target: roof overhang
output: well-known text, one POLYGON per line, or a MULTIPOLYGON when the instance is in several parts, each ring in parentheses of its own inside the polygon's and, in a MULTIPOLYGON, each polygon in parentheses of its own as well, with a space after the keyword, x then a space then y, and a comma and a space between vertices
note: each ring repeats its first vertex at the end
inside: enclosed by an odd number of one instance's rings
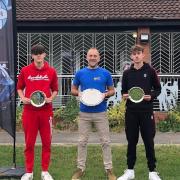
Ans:
POLYGON ((124 20, 68 20, 60 20, 62 21, 57 20, 53 21, 51 20, 31 21, 17 21, 17 27, 18 31, 51 31, 56 30, 60 31, 66 29, 76 30, 80 29, 84 29, 91 28, 88 30, 98 29, 96 28, 102 29, 106 28, 105 31, 107 31, 111 29, 127 29, 141 27, 145 27, 155 28, 166 27, 173 28, 180 27, 180 19, 175 20, 173 19, 145 19, 141 20, 137 19, 128 19, 124 20))

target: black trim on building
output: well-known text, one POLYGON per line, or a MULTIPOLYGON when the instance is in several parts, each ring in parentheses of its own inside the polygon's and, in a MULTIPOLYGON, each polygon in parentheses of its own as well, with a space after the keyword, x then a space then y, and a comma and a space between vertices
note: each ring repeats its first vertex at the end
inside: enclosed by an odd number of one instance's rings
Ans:
POLYGON ((62 32, 66 31, 70 32, 83 31, 87 32, 96 31, 106 32, 127 31, 135 29, 138 27, 149 27, 154 30, 170 29, 179 29, 180 27, 180 20, 176 20, 169 19, 165 20, 128 20, 120 21, 121 20, 94 21, 96 20, 78 21, 71 20, 67 21, 52 21, 48 20, 44 21, 17 21, 17 26, 18 32, 62 32))

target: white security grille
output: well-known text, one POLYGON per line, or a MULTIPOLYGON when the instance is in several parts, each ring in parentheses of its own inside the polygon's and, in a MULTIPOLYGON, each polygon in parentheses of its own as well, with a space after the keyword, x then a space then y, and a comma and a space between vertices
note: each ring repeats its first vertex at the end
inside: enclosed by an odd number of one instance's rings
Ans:
POLYGON ((17 45, 18 45, 17 50, 18 48, 17 55, 17 73, 19 74, 22 67, 28 64, 29 64, 28 51, 28 41, 27 34, 18 34, 17 40, 18 38, 17 45))
MULTIPOLYGON (((18 41, 17 66, 18 64, 17 70, 18 74, 23 66, 28 65, 31 61, 31 49, 32 45, 39 43, 43 44, 46 49, 47 56, 46 58, 50 65, 54 67, 58 73, 59 81, 59 93, 54 103, 54 107, 58 107, 60 105, 65 105, 67 101, 70 96, 70 89, 73 76, 77 70, 87 66, 86 55, 88 49, 92 47, 96 47, 100 52, 101 59, 100 66, 105 68, 109 70, 113 76, 115 87, 117 84, 119 88, 120 79, 125 65, 131 62, 130 57, 130 48, 135 44, 135 40, 132 32, 121 32, 117 33, 18 33, 18 41)), ((162 81, 164 85, 168 84, 171 88, 174 76, 171 74, 176 74, 180 73, 180 32, 172 33, 168 32, 166 33, 152 33, 151 38, 151 63, 154 68, 158 71, 161 76, 169 74, 168 79, 172 80, 170 84, 168 81, 167 76, 161 77, 162 81)), ((155 103, 155 109, 159 111, 159 106, 157 100, 155 103)), ((180 85, 180 77, 178 76, 176 80, 180 85)), ((114 97, 116 100, 118 99, 114 97)))
POLYGON ((174 70, 171 70, 175 73, 180 73, 180 33, 173 33, 172 36, 172 50, 173 48, 172 57, 172 69, 174 70))
POLYGON ((101 59, 100 66, 105 68, 109 70, 112 74, 116 74, 122 72, 122 66, 124 61, 130 61, 129 54, 129 50, 131 46, 135 44, 135 39, 133 38, 132 33, 78 33, 80 34, 74 33, 48 33, 50 34, 44 33, 18 33, 18 74, 22 67, 28 65, 31 61, 31 54, 30 52, 32 45, 40 43, 44 45, 46 49, 47 56, 46 58, 50 65, 54 66, 58 74, 69 75, 74 74, 78 70, 83 67, 87 66, 86 55, 88 49, 92 47, 96 47, 100 52, 101 59))
POLYGON ((87 66, 86 55, 88 49, 92 47, 96 47, 94 45, 94 34, 90 33, 92 34, 86 34, 80 33, 82 34, 73 34, 73 45, 72 49, 74 53, 73 54, 73 64, 72 64, 74 68, 74 72, 75 72, 80 69, 86 66, 87 66))
POLYGON ((101 67, 105 68, 111 72, 111 73, 115 73, 114 64, 114 57, 115 47, 114 49, 115 36, 112 34, 102 34, 98 33, 100 34, 96 34, 95 39, 95 43, 96 47, 100 52, 100 56, 101 60, 99 64, 101 67))
POLYGON ((122 74, 124 65, 129 62, 129 63, 131 62, 130 55, 130 50, 132 46, 133 45, 135 44, 135 40, 132 35, 133 34, 124 33, 120 33, 122 34, 116 34, 115 43, 115 48, 116 50, 114 55, 115 57, 115 71, 118 73, 122 74))
POLYGON ((175 73, 180 73, 180 33, 153 33, 151 36, 151 61, 152 65, 158 72, 162 74, 175 73))

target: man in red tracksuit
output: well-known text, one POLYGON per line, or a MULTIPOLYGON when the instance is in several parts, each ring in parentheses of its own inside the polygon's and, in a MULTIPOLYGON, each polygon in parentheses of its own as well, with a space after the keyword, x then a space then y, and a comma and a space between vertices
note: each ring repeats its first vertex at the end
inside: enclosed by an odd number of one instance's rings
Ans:
POLYGON ((25 153, 25 157, 26 173, 22 176, 21 180, 33 180, 34 152, 34 148, 38 131, 39 131, 41 137, 42 143, 42 165, 41 163, 42 168, 41 179, 44 180, 54 180, 48 172, 48 168, 50 160, 51 144, 51 140, 52 132, 51 134, 53 110, 52 109, 52 101, 56 96, 58 92, 58 80, 56 72, 54 68, 50 67, 48 63, 44 59, 46 55, 44 46, 40 45, 34 45, 31 50, 33 62, 29 66, 23 67, 18 77, 17 90, 19 96, 24 105, 23 113, 22 117, 23 125, 25 136, 25 141, 26 145, 24 153, 25 153), (38 90, 44 92, 46 96, 45 100, 46 104, 41 107, 35 107, 31 104, 30 97, 33 92, 38 90))

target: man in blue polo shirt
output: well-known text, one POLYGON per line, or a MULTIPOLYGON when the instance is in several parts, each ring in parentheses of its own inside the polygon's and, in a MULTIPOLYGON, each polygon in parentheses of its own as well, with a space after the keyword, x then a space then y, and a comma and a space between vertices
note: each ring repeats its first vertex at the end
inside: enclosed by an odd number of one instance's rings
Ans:
MULTIPOLYGON (((108 176, 109 180, 115 180, 116 178, 112 171, 112 160, 110 142, 109 129, 109 125, 106 112, 107 108, 106 101, 104 100, 101 103, 95 106, 88 106, 80 102, 79 127, 79 141, 78 146, 77 171, 73 174, 72 180, 79 179, 84 173, 86 160, 87 150, 87 146, 88 138, 91 127, 92 121, 95 125, 99 135, 102 147, 103 153, 103 158, 104 166, 108 176)), ((82 92, 87 89, 97 89, 102 93, 103 99, 110 96, 114 95, 115 91, 114 90, 113 81, 109 71, 98 66, 100 59, 99 51, 95 48, 90 48, 87 53, 88 66, 78 71, 75 75, 75 77, 72 85, 71 90, 72 95, 81 97, 82 92)))

